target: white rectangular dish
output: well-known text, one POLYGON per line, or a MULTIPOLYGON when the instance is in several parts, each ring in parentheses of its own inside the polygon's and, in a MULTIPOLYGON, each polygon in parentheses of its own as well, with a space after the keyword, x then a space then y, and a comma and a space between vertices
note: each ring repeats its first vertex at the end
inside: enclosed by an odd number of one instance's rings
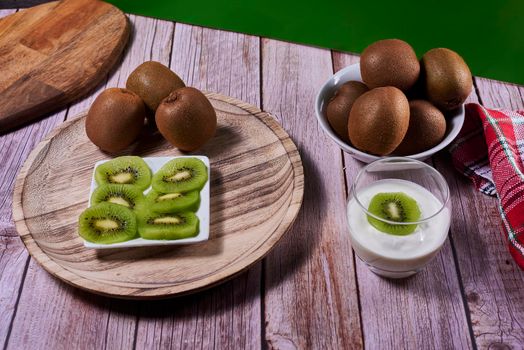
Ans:
MULTIPOLYGON (((164 164, 173 159, 178 158, 196 158, 202 161, 206 165, 208 172, 208 180, 200 193, 201 199, 199 208, 196 214, 200 222, 198 235, 194 237, 175 240, 148 240, 141 238, 137 238, 124 242, 109 244, 100 244, 89 242, 84 239, 84 246, 87 248, 97 249, 120 248, 133 247, 154 246, 177 245, 196 243, 208 240, 209 236, 210 210, 210 163, 208 157, 192 155, 190 156, 166 157, 144 157, 143 159, 151 169, 153 174, 157 172, 164 164)), ((88 205, 91 206, 91 196, 97 185, 94 175, 96 167, 110 160, 103 160, 96 163, 94 167, 89 195, 88 205)), ((144 192, 145 195, 152 188, 148 188, 144 192)))

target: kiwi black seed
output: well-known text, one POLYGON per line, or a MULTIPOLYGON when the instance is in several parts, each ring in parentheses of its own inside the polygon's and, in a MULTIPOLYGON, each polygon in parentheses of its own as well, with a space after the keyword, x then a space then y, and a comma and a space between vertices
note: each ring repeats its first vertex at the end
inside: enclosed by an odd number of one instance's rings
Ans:
POLYGON ((138 232, 141 237, 145 239, 164 240, 169 240, 187 238, 196 236, 199 231, 199 219, 193 212, 157 213, 150 210, 145 210, 137 212, 138 228, 138 232))
POLYGON ((208 179, 208 170, 206 165, 199 159, 192 157, 175 158, 168 162, 158 171, 153 175, 152 184, 152 188, 156 191, 162 193, 182 193, 202 189, 208 179))
POLYGON ((97 187, 93 192, 91 196, 91 203, 92 205, 104 202, 107 202, 124 206, 131 209, 134 209, 141 206, 145 202, 145 198, 141 189, 133 185, 111 184, 105 184, 97 187))
POLYGON ((132 210, 123 206, 110 203, 104 202, 86 209, 80 216, 78 224, 79 230, 79 235, 89 242, 104 244, 111 244, 126 241, 137 237, 137 226, 136 217, 132 210))
POLYGON ((147 61, 138 66, 129 76, 126 83, 126 88, 134 92, 141 97, 153 115, 163 99, 176 89, 184 87, 185 85, 181 78, 167 67, 159 62, 153 61, 147 61))
POLYGON ((382 221, 369 215, 367 216, 368 222, 378 230, 382 232, 394 235, 406 235, 415 231, 417 224, 402 224, 405 223, 415 222, 420 219, 421 213, 420 209, 417 203, 413 198, 402 192, 385 192, 376 194, 371 200, 368 209, 369 212, 382 219, 394 222, 399 224, 393 224, 382 221))
POLYGON ((85 121, 85 128, 88 138, 97 146, 104 151, 114 153, 123 150, 135 141, 143 128, 146 115, 146 110, 144 104, 139 96, 130 90, 119 88, 110 88, 103 91, 95 100, 90 108, 85 121))
POLYGON ((348 117, 353 104, 358 97, 369 90, 365 84, 357 81, 350 81, 341 85, 333 97, 329 102, 326 109, 326 114, 328 121, 335 132, 342 140, 349 142, 348 129, 348 117))
POLYGON ((142 191, 149 187, 151 183, 151 170, 142 158, 135 156, 121 156, 123 157, 118 157, 97 166, 95 173, 95 179, 98 185, 111 184, 130 185, 134 185, 142 191))
POLYGON ((162 102, 156 111, 155 118, 156 124, 161 134, 173 145, 183 151, 193 151, 202 147, 215 133, 217 125, 217 118, 215 110, 205 95, 197 89, 189 87, 185 87, 174 91, 166 98, 162 102))

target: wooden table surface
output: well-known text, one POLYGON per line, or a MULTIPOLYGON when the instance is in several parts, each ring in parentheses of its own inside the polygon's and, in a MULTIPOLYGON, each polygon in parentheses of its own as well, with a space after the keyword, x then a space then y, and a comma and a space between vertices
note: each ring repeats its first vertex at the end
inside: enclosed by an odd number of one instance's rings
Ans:
MULTIPOLYGON (((451 189, 453 210, 450 235, 441 252, 421 273, 407 280, 393 281, 380 278, 372 273, 355 256, 349 243, 345 214, 347 190, 362 164, 342 152, 322 131, 316 121, 313 108, 315 94, 327 78, 336 71, 358 60, 358 56, 257 37, 130 15, 134 33, 122 62, 91 95, 40 121, 0 137, 0 345, 7 349, 194 349, 310 349, 347 349, 364 347, 370 349, 460 349, 464 348, 519 349, 524 348, 524 274, 513 261, 507 250, 495 199, 477 192, 468 180, 454 170, 447 152, 441 152, 430 161, 445 176, 451 189), (97 94, 106 87, 123 86, 129 73, 144 60, 156 60, 168 65, 182 77, 188 85, 241 99, 274 114, 298 146, 304 166, 305 178, 304 203, 295 224, 279 244, 264 260, 233 280, 212 289, 182 298, 150 302, 126 301, 102 297, 77 290, 52 277, 30 258, 13 225, 11 211, 13 187, 16 175, 33 147, 57 125, 87 109, 97 94)), ((477 78, 471 100, 489 107, 524 108, 524 87, 477 78)), ((2 16, 13 14, 14 10, 0 10, 2 16)))

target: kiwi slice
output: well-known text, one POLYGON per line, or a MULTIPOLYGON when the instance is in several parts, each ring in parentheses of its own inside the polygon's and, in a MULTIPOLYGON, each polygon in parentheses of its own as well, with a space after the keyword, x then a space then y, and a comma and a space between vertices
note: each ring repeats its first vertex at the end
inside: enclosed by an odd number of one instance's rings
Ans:
POLYGON ((401 223, 417 221, 420 219, 421 213, 420 209, 416 201, 411 197, 402 192, 385 192, 376 194, 371 200, 368 209, 369 212, 381 218, 391 221, 400 223, 398 224, 390 224, 377 219, 371 216, 367 216, 368 222, 378 230, 385 233, 396 235, 406 235, 412 233, 416 228, 418 224, 403 224, 401 223))
POLYGON ((164 240, 170 240, 187 238, 197 236, 199 229, 199 220, 195 213, 187 211, 186 212, 170 213, 157 213, 150 210, 142 210, 137 213, 138 227, 138 232, 141 237, 145 239, 164 240))
POLYGON ((86 209, 79 217, 79 235, 89 242, 104 244, 118 243, 132 239, 137 236, 137 224, 136 217, 133 211, 121 205, 104 202, 86 209))
POLYGON ((200 192, 197 190, 184 193, 175 192, 173 193, 161 193, 154 190, 151 190, 146 196, 148 206, 154 211, 160 213, 180 212, 185 210, 190 211, 195 211, 198 209, 200 202, 200 192))
POLYGON ((135 156, 122 156, 104 163, 98 166, 95 171, 95 179, 98 185, 109 184, 134 185, 143 190, 149 187, 151 180, 151 170, 142 158, 135 156))
POLYGON ((91 204, 94 205, 103 202, 107 202, 124 206, 131 209, 135 209, 135 207, 140 206, 145 200, 142 190, 133 185, 107 184, 98 186, 93 192, 91 198, 91 204))
POLYGON ((152 181, 152 187, 155 191, 163 193, 182 193, 202 189, 208 179, 208 171, 206 165, 200 160, 196 158, 176 158, 166 163, 159 171, 154 174, 152 181))

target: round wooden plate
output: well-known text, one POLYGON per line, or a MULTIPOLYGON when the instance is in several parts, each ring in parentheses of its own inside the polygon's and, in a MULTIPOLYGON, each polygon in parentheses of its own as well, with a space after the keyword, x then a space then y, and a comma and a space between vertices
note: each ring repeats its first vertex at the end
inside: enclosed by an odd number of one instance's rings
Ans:
MULTIPOLYGON (((216 110, 218 118, 217 134, 198 153, 209 157, 211 162, 211 220, 209 241, 194 245, 97 250, 86 249, 77 233, 78 215, 86 208, 93 165, 96 161, 110 157, 102 152, 87 139, 84 128, 85 115, 67 122, 56 129, 32 151, 17 178, 13 201, 13 215, 17 229, 30 254, 51 274, 74 286, 99 294, 123 298, 144 299, 176 296, 204 289, 230 278, 244 270, 267 254, 292 224, 299 211, 303 196, 303 171, 300 157, 296 147, 288 135, 271 115, 253 106, 225 96, 209 93, 208 97, 216 110)), ((168 144, 159 134, 144 135, 128 154, 144 156, 181 155, 179 151, 168 144)))

